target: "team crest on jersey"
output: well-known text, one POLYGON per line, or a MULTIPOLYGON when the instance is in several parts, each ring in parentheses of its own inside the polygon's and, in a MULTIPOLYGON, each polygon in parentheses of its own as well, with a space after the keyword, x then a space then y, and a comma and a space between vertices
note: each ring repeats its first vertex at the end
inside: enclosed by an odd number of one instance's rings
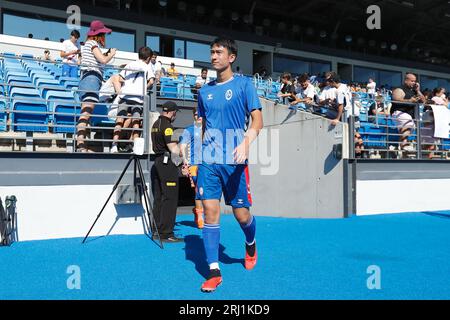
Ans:
POLYGON ((232 98, 233 94, 232 90, 230 89, 226 91, 225 97, 227 101, 228 101, 232 98))
POLYGON ((208 94, 207 99, 208 100, 212 100, 213 99, 213 95, 212 94, 208 94))

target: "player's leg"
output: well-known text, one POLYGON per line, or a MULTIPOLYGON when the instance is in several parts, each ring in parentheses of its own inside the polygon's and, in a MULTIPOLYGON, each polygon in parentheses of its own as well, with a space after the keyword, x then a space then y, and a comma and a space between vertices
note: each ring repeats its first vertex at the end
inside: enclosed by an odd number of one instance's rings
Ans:
POLYGON ((226 186, 224 194, 226 204, 232 206, 234 215, 245 235, 245 267, 248 271, 255 267, 257 261, 256 240, 256 220, 254 216, 252 216, 249 209, 252 204, 252 200, 250 190, 250 182, 248 169, 248 165, 222 165, 222 176, 226 186))
POLYGON ((220 270, 219 261, 220 230, 220 200, 203 200, 202 202, 205 213, 205 223, 202 230, 204 247, 210 271, 208 278, 202 285, 201 290, 204 292, 213 292, 222 282, 222 278, 220 270))
POLYGON ((207 280, 202 284, 201 289, 204 292, 212 292, 221 284, 222 280, 219 263, 220 224, 219 226, 220 214, 221 182, 219 177, 212 166, 203 164, 199 166, 198 177, 198 191, 197 195, 198 199, 202 201, 205 217, 204 216, 205 222, 202 232, 204 247, 208 265, 210 269, 210 273, 207 280))
POLYGON ((194 184, 196 192, 195 199, 195 207, 193 208, 194 220, 196 224, 199 229, 202 229, 204 225, 204 221, 203 216, 204 212, 202 202, 197 196, 198 174, 198 166, 196 165, 192 165, 194 166, 190 166, 189 171, 190 171, 190 175, 194 184))
POLYGON ((245 237, 245 258, 244 265, 247 270, 252 270, 255 266, 257 261, 256 238, 256 219, 250 212, 248 208, 233 208, 233 213, 236 219, 239 223, 241 228, 244 233, 245 237))

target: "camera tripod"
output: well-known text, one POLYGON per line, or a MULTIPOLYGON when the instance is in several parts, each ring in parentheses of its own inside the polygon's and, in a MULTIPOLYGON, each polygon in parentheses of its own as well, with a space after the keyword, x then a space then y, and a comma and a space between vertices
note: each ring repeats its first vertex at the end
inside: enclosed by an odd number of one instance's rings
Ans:
POLYGON ((142 167, 138 155, 133 154, 128 161, 121 174, 114 186, 113 189, 96 218, 94 222, 89 230, 82 243, 86 243, 85 242, 107 205, 110 199, 116 190, 129 167, 134 160, 134 172, 133 181, 135 188, 138 187, 139 193, 144 195, 145 208, 148 216, 150 227, 153 233, 155 233, 156 237, 159 241, 160 247, 163 248, 163 245, 159 235, 159 233, 156 222, 154 218, 153 213, 149 208, 150 200, 147 187, 144 176, 142 167), (137 174, 139 175, 137 178, 137 174))

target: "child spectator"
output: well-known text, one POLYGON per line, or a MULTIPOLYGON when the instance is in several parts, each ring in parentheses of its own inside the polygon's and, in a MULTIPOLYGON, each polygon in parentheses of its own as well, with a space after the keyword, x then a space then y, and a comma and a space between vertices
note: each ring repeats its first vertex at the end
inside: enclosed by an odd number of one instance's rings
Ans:
POLYGON ((78 66, 79 62, 80 46, 78 43, 78 39, 80 38, 80 34, 78 30, 73 30, 70 35, 71 35, 70 39, 66 40, 62 43, 62 49, 60 55, 63 60, 62 73, 63 77, 67 77, 78 78, 78 66))
POLYGON ((140 136, 139 128, 141 127, 141 119, 143 112, 144 96, 146 95, 147 89, 153 85, 155 77, 151 68, 150 63, 153 53, 151 49, 147 47, 140 48, 138 53, 139 59, 127 65, 119 74, 124 81, 119 98, 119 105, 111 152, 114 153, 118 152, 118 142, 123 127, 132 127, 134 130, 132 134, 133 141, 140 136), (124 117, 133 117, 125 119, 124 117))

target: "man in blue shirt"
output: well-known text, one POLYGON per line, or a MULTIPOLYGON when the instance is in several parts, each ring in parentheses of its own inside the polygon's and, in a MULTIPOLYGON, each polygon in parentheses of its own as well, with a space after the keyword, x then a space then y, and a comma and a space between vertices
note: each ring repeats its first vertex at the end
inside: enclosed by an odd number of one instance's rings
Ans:
MULTIPOLYGON (((181 152, 186 163, 189 167, 189 176, 191 180, 191 186, 197 191, 197 184, 198 166, 201 162, 202 142, 202 119, 199 120, 197 108, 193 109, 194 124, 185 128, 182 135, 179 140, 179 144, 181 152)), ((195 222, 198 228, 202 229, 204 225, 203 214, 203 208, 201 200, 195 198, 195 207, 192 209, 195 217, 195 222)))
POLYGON ((255 266, 257 259, 255 236, 256 228, 256 220, 250 213, 249 209, 252 204, 247 162, 250 145, 257 137, 263 126, 263 122, 260 102, 251 79, 233 74, 232 65, 235 61, 237 56, 237 46, 233 40, 222 38, 216 38, 211 45, 211 61, 213 69, 217 72, 217 79, 205 85, 200 89, 198 99, 198 108, 199 116, 203 122, 203 143, 202 162, 199 167, 198 178, 198 190, 197 197, 202 200, 205 217, 205 222, 203 230, 203 240, 207 259, 210 269, 210 275, 200 288, 204 292, 213 292, 222 282, 218 259, 220 236, 220 200, 223 192, 226 204, 232 206, 234 215, 245 235, 246 241, 245 268, 251 270, 255 266), (251 117, 251 127, 247 128, 251 117))

